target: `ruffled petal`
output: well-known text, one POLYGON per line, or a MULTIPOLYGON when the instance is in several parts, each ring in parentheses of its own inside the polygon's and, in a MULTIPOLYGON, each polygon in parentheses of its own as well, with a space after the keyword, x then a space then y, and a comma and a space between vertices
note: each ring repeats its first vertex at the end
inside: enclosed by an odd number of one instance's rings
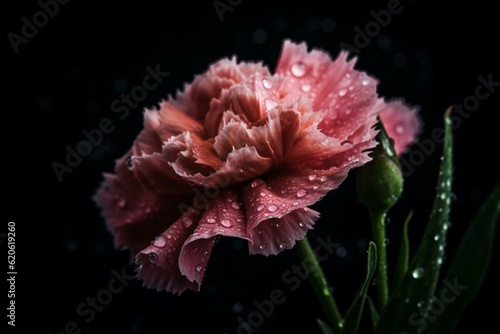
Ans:
POLYGON ((101 208, 108 227, 114 236, 116 247, 128 247, 134 255, 145 246, 159 233, 164 230, 180 216, 178 205, 184 201, 191 201, 192 195, 161 196, 144 188, 137 180, 133 172, 128 169, 126 162, 126 155, 116 163, 116 174, 105 174, 103 182, 94 197, 94 201, 101 208))
POLYGON ((356 59, 348 61, 346 52, 341 52, 334 62, 327 53, 319 50, 308 52, 305 43, 295 44, 289 41, 285 41, 278 64, 276 72, 286 77, 282 86, 283 95, 293 97, 304 94, 314 99, 313 109, 318 111, 325 110, 325 116, 319 127, 325 134, 343 141, 348 140, 352 142, 357 141, 352 135, 356 132, 356 137, 363 138, 367 137, 371 133, 370 129, 376 124, 376 118, 382 106, 381 101, 378 100, 376 91, 377 81, 364 73, 354 70, 356 59))
POLYGON ((234 237, 249 240, 246 230, 245 216, 238 195, 234 190, 228 189, 220 191, 222 192, 208 204, 202 217, 198 223, 196 229, 186 241, 183 246, 180 254, 179 263, 180 271, 191 281, 201 284, 205 270, 215 241, 215 237, 219 235, 221 236, 234 237))
POLYGON ((195 223, 199 218, 193 211, 189 210, 162 233, 156 236, 150 245, 137 254, 136 259, 138 278, 143 280, 143 285, 149 288, 153 288, 159 291, 164 290, 179 294, 188 289, 199 290, 201 282, 194 282, 181 273, 178 262, 183 243, 187 240, 189 236, 193 231, 195 223))
POLYGON ((333 169, 327 170, 317 170, 293 169, 277 170, 266 179, 258 178, 242 187, 242 196, 247 218, 247 232, 253 242, 251 249, 252 253, 275 254, 285 248, 290 248, 298 240, 302 238, 317 216, 314 211, 304 210, 318 201, 329 191, 338 187, 347 176, 349 168, 333 169), (276 240, 270 240, 273 234, 267 233, 264 241, 263 231, 271 228, 270 221, 274 223, 281 222, 288 225, 281 229, 275 229, 276 240), (284 220, 275 221, 284 217, 289 216, 284 220), (287 216, 298 210, 294 215, 287 216), (287 244, 281 246, 282 242, 287 244), (266 240, 266 244, 261 243, 266 240))

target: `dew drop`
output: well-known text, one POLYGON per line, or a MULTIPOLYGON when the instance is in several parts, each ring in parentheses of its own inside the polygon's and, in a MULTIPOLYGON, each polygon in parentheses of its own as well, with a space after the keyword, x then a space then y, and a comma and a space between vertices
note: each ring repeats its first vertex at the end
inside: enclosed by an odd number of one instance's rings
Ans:
POLYGON ((317 175, 316 174, 313 174, 309 175, 309 180, 312 181, 316 179, 317 177, 317 175))
MULTIPOLYGON (((162 236, 160 235, 155 238, 153 242, 153 246, 158 247, 164 247, 166 244, 166 239, 162 236)), ((149 253, 152 254, 154 253, 149 253)))
POLYGON ((394 129, 395 133, 400 135, 404 133, 404 126, 400 123, 401 124, 397 124, 394 129))
POLYGON ((306 93, 310 91, 311 89, 311 85, 309 84, 304 84, 301 86, 301 90, 306 93))
POLYGON ((418 279, 422 277, 424 273, 424 272, 423 268, 419 267, 420 268, 416 268, 412 273, 413 278, 418 279))
POLYGON ((261 179, 256 179, 252 181, 251 186, 253 188, 257 187, 263 184, 263 180, 261 179))
POLYGON ((346 95, 347 94, 347 90, 345 89, 343 89, 339 91, 338 94, 341 98, 342 97, 346 95))
POLYGON ((362 80, 361 84, 364 86, 366 86, 371 82, 367 79, 363 80, 362 80))
POLYGON ((299 204, 299 202, 293 202, 294 207, 295 206, 298 206, 299 204))
POLYGON ((301 189, 297 191, 296 196, 300 198, 301 198, 307 195, 307 192, 304 190, 301 189))
POLYGON ((231 203, 231 207, 236 210, 239 210, 240 208, 240 204, 238 202, 234 201, 231 203))
POLYGON ((346 79, 351 79, 352 75, 350 73, 346 73, 345 75, 346 79))
POLYGON ((158 261, 158 257, 156 253, 152 252, 153 253, 149 253, 148 256, 149 261, 153 264, 156 264, 158 261))
POLYGON ((277 105, 278 107, 278 102, 276 100, 272 99, 266 99, 265 102, 266 110, 269 110, 275 108, 277 105))
POLYGON ((126 205, 126 201, 125 199, 121 199, 118 203, 118 205, 120 208, 124 208, 126 205))
POLYGON ((257 211, 259 211, 259 212, 263 210, 265 206, 264 205, 260 205, 257 207, 257 211))
POLYGON ((441 265, 443 263, 443 259, 442 258, 438 258, 437 261, 437 263, 441 265))
POLYGON ((259 249, 263 250, 264 249, 267 247, 263 244, 259 246, 259 249))
POLYGON ((437 241, 441 238, 440 237, 439 235, 435 235, 434 238, 435 241, 437 241))
POLYGON ((440 196, 440 197, 443 201, 446 197, 446 194, 444 193, 443 192, 440 196))
POLYGON ((296 77, 301 77, 305 75, 306 67, 304 63, 300 62, 296 63, 291 66, 291 73, 296 77))
POLYGON ((273 204, 274 205, 270 205, 268 208, 268 211, 273 212, 277 211, 278 209, 278 207, 277 206, 273 204))
POLYGON ((330 142, 329 138, 326 138, 319 143, 323 146, 328 146, 330 142))
POLYGON ((299 227, 303 227, 304 225, 304 223, 303 222, 299 222, 298 226, 299 224, 299 227))
POLYGON ((321 181, 323 182, 327 180, 327 176, 321 176, 320 178, 320 182, 321 181))
POLYGON ((266 193, 264 192, 260 192, 260 196, 263 197, 267 196, 266 195, 266 193))
POLYGON ((184 217, 182 220, 182 222, 185 228, 189 228, 192 224, 193 223, 192 219, 188 217, 184 217))
POLYGON ((263 79, 262 81, 263 85, 266 89, 268 89, 272 88, 272 83, 271 81, 267 79, 263 79))
POLYGON ((207 221, 207 223, 212 224, 213 224, 217 221, 213 218, 208 218, 207 221))
POLYGON ((231 220, 227 219, 222 219, 220 223, 221 223, 221 225, 227 228, 229 228, 233 226, 233 224, 231 220))
POLYGON ((202 270, 203 269, 201 265, 197 265, 195 268, 198 273, 200 273, 202 270))
POLYGON ((316 190, 320 187, 317 185, 315 185, 312 187, 314 191, 315 190, 316 190))

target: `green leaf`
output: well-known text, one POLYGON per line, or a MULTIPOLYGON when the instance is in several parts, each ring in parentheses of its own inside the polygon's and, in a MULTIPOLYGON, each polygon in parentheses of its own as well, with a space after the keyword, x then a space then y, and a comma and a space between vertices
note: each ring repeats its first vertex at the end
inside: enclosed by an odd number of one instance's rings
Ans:
POLYGON ((376 329, 377 328, 380 316, 374 304, 372 299, 368 296, 367 296, 370 312, 372 324, 374 329, 376 329))
POLYGON ((366 295, 376 268, 377 260, 377 252, 375 244, 376 243, 370 242, 368 251, 367 270, 365 280, 358 293, 353 303, 347 312, 345 319, 342 334, 357 334, 359 325, 361 318, 365 300, 366 299, 366 295))
POLYGON ((402 234, 400 247, 399 254, 396 264, 394 280, 393 285, 394 291, 399 286, 403 279, 404 275, 407 271, 409 263, 409 249, 408 226, 409 222, 411 219, 414 212, 410 212, 405 221, 402 234))
POLYGON ((318 317, 317 321, 319 326, 322 331, 323 334, 335 334, 333 330, 324 322, 320 319, 318 317))
POLYGON ((414 333, 423 331, 426 324, 425 319, 421 319, 420 313, 427 308, 434 294, 438 279, 445 247, 446 232, 449 225, 449 217, 452 174, 452 133, 450 116, 451 107, 444 114, 445 132, 445 140, 433 209, 422 240, 412 261, 399 286, 391 297, 388 303, 382 312, 377 330, 377 334, 398 334, 402 332, 414 333))
POLYGON ((436 298, 443 304, 443 309, 433 322, 429 324, 429 333, 452 333, 458 319, 469 303, 479 291, 490 264, 494 242, 495 231, 499 216, 500 208, 500 183, 498 183, 469 226, 450 264, 444 280, 437 291, 436 298))

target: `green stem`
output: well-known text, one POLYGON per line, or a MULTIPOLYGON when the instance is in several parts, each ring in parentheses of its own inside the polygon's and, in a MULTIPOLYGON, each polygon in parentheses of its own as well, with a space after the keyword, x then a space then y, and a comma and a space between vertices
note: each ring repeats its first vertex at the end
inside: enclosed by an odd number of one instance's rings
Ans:
POLYGON ((302 267, 305 267, 306 263, 308 268, 310 268, 309 273, 309 279, 312 285, 314 291, 319 301, 321 307, 324 312, 327 322, 331 326, 335 333, 340 333, 343 325, 343 320, 325 277, 322 269, 319 264, 306 236, 305 238, 299 241, 298 242, 295 248, 300 259, 302 267))
POLYGON ((386 247, 385 222, 386 212, 380 212, 378 213, 372 212, 372 231, 375 241, 377 248, 377 278, 378 280, 377 285, 379 304, 379 310, 381 313, 388 301, 389 293, 388 283, 387 266, 386 247))

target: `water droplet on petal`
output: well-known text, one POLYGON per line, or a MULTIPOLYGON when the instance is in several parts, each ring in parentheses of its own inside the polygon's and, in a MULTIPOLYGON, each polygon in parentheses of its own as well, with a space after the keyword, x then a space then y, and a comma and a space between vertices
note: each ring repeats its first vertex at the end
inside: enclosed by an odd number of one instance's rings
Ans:
POLYGON ((149 253, 148 256, 149 261, 153 264, 156 264, 158 261, 158 255, 156 253, 152 252, 153 253, 149 253))
POLYGON ((271 81, 267 79, 263 79, 262 81, 263 85, 266 89, 268 89, 272 88, 272 83, 271 81))
POLYGON ((216 222, 217 221, 213 218, 208 218, 207 221, 207 223, 212 224, 216 222))
POLYGON ((312 181, 316 179, 317 177, 317 175, 316 174, 313 174, 309 175, 309 180, 312 181))
POLYGON ((341 98, 342 97, 346 95, 347 94, 347 90, 345 89, 343 89, 339 91, 338 94, 341 98))
POLYGON ((351 74, 350 73, 346 73, 345 75, 346 79, 351 79, 351 74))
POLYGON ((304 225, 304 223, 300 222, 299 221, 299 225, 298 223, 299 227, 303 227, 304 225))
POLYGON ((309 92, 311 89, 311 85, 309 84, 304 84, 301 86, 301 90, 304 92, 309 92))
MULTIPOLYGON (((160 235, 155 238, 153 242, 153 246, 158 247, 162 247, 166 245, 166 239, 162 236, 160 235)), ((152 254, 154 253, 149 253, 152 254)))
POLYGON ((264 249, 267 247, 263 244, 259 246, 259 249, 263 250, 264 249))
POLYGON ((276 100, 272 99, 266 99, 265 102, 266 110, 269 111, 269 110, 274 108, 278 106, 278 102, 276 100))
POLYGON ((307 192, 305 190, 301 189, 297 191, 296 196, 300 198, 306 196, 307 194, 307 192))
POLYGON ((400 123, 395 126, 394 130, 396 134, 400 134, 400 135, 404 133, 404 125, 400 123))
POLYGON ((124 208, 126 205, 126 201, 125 199, 121 199, 118 203, 118 205, 120 208, 124 208))
POLYGON ((221 221, 221 225, 227 228, 229 228, 233 226, 233 224, 231 220, 227 219, 222 219, 221 221))
POLYGON ((371 82, 367 79, 363 80, 362 80, 361 84, 364 86, 366 86, 371 82))
POLYGON ((265 206, 261 204, 261 206, 260 204, 257 208, 257 211, 262 211, 263 210, 265 206))
POLYGON ((278 209, 278 207, 277 206, 273 204, 274 205, 270 205, 268 208, 268 211, 273 212, 277 211, 278 209))
POLYGON ((330 142, 329 138, 326 138, 319 143, 323 146, 328 146, 330 142))
POLYGON ((341 144, 342 146, 351 145, 352 145, 352 142, 348 140, 344 140, 346 141, 342 141, 341 144))
POLYGON ((299 202, 293 202, 294 207, 295 206, 298 206, 299 204, 299 202))
POLYGON ((238 202, 234 201, 231 203, 231 207, 236 210, 239 210, 240 208, 240 204, 238 202))
POLYGON ((196 270, 199 274, 202 270, 204 268, 200 265, 199 265, 195 267, 196 270))
POLYGON ((296 63, 291 66, 291 73, 296 77, 301 77, 305 75, 306 67, 304 63, 300 62, 296 63))
POLYGON ((253 188, 254 188, 263 184, 263 180, 261 179, 256 179, 252 181, 251 186, 253 188))
POLYGON ((418 268, 416 268, 412 273, 413 278, 418 279, 422 277, 424 273, 424 269, 420 267, 418 268))
POLYGON ((193 222, 191 218, 187 217, 183 217, 182 222, 185 228, 189 228, 192 224, 193 222))
POLYGON ((266 193, 264 192, 260 192, 260 196, 263 197, 267 196, 266 195, 266 193))

